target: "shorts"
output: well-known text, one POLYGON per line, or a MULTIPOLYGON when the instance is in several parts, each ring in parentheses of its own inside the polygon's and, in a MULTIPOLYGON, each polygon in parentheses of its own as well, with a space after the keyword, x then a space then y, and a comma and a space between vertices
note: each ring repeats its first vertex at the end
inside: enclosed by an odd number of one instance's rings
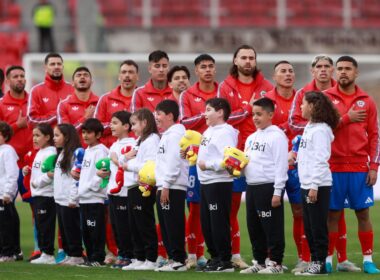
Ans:
POLYGON ((302 202, 301 189, 299 180, 298 171, 295 167, 294 169, 292 169, 288 170, 288 179, 285 185, 285 189, 290 203, 293 204, 301 204, 302 202))
POLYGON ((368 173, 366 172, 332 172, 333 181, 333 185, 331 194, 330 199, 330 210, 341 210, 346 207, 356 210, 365 209, 374 205, 374 196, 373 187, 366 184, 366 181, 368 173))
POLYGON ((242 192, 246 191, 247 184, 246 179, 243 175, 242 177, 236 178, 235 177, 233 183, 233 187, 232 191, 235 192, 242 192))
POLYGON ((200 182, 198 178, 196 165, 194 165, 189 167, 189 176, 188 181, 187 196, 186 198, 187 202, 191 202, 198 203, 200 202, 200 182))

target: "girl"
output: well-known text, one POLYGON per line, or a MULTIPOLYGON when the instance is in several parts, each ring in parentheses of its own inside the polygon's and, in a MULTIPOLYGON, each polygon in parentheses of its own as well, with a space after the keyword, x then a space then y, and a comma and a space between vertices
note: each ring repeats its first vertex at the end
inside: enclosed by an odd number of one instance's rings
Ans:
MULTIPOLYGON (((128 266, 123 267, 123 270, 153 270, 156 268, 157 250, 157 236, 155 224, 154 206, 156 193, 154 188, 149 197, 142 197, 142 193, 137 186, 132 186, 128 191, 128 210, 130 215, 129 219, 132 236, 134 251, 134 257, 137 259, 128 266)), ((151 160, 155 160, 158 150, 159 140, 158 132, 154 116, 148 109, 144 108, 133 113, 130 119, 133 131, 138 138, 137 147, 126 154, 125 154, 123 166, 124 170, 134 172, 134 181, 137 181, 138 173, 146 161, 151 160)))
POLYGON ((339 115, 331 101, 321 92, 312 91, 305 94, 301 107, 303 117, 308 120, 300 143, 297 157, 298 165, 298 170, 301 186, 303 206, 303 217, 306 236, 310 247, 311 257, 312 262, 304 271, 296 273, 298 275, 315 275, 326 274, 325 261, 328 251, 328 235, 327 220, 329 207, 330 193, 332 182, 332 177, 328 161, 331 154, 331 144, 334 139, 332 130, 336 128, 339 122, 339 115))
POLYGON ((81 146, 79 137, 74 126, 70 124, 59 124, 54 129, 54 143, 57 149, 58 158, 56 162, 54 174, 48 174, 54 178, 54 197, 56 204, 56 208, 58 220, 58 224, 61 234, 63 248, 67 255, 66 259, 60 264, 69 265, 75 265, 82 264, 84 261, 82 257, 82 236, 80 226, 80 217, 78 199, 78 188, 74 179, 70 174, 73 164, 73 154, 75 150, 81 146))
POLYGON ((32 206, 36 224, 38 245, 42 254, 39 258, 32 260, 31 263, 36 264, 55 264, 54 251, 55 227, 55 219, 56 215, 55 206, 55 202, 53 196, 53 179, 48 176, 48 174, 42 172, 41 167, 45 159, 52 155, 56 155, 56 150, 53 144, 53 130, 49 124, 38 124, 33 130, 33 143, 35 148, 39 149, 34 159, 31 170, 26 165, 23 169, 23 174, 27 175, 30 171, 31 173, 30 183, 33 202, 32 206))

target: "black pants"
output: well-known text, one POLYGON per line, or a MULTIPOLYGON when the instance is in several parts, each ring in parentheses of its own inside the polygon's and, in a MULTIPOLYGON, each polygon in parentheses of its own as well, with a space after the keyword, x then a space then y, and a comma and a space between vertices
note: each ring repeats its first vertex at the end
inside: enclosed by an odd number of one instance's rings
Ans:
POLYGON ((79 207, 74 208, 70 208, 66 206, 62 206, 56 203, 56 209, 59 229, 61 234, 62 244, 63 249, 68 256, 73 257, 81 257, 83 252, 82 243, 82 236, 80 220, 81 220, 79 207))
POLYGON ((274 190, 273 183, 268 184, 254 185, 248 185, 246 193, 246 205, 247 225, 250 239, 252 246, 253 255, 259 264, 264 264, 269 252, 270 259, 278 264, 282 264, 285 246, 284 227, 284 208, 282 198, 281 201, 281 206, 274 208, 271 205, 274 190))
POLYGON ((18 213, 15 206, 13 202, 6 204, 3 203, 3 200, 0 200, 0 237, 2 240, 0 243, 2 245, 0 254, 4 256, 10 257, 16 255, 20 253, 20 222, 18 213))
POLYGON ((133 259, 133 246, 131 234, 131 231, 129 227, 129 219, 128 198, 110 195, 109 198, 110 219, 113 232, 118 249, 118 256, 122 258, 126 258, 133 259))
POLYGON ((170 202, 162 206, 160 202, 161 190, 157 192, 157 200, 156 202, 157 212, 161 229, 162 236, 165 247, 170 259, 172 259, 177 262, 185 263, 186 257, 187 257, 185 249, 185 207, 186 191, 180 190, 169 190, 169 198, 170 202))
POLYGON ((49 255, 54 255, 55 226, 56 220, 56 208, 54 198, 50 197, 37 196, 32 198, 34 199, 32 204, 35 221, 37 232, 38 245, 41 251, 49 255))
POLYGON ((155 262, 157 258, 158 243, 155 222, 154 206, 156 195, 156 188, 153 189, 149 197, 142 197, 142 192, 136 187, 129 190, 128 191, 129 220, 130 224, 129 225, 132 233, 132 237, 134 252, 134 257, 142 262, 146 259, 152 262, 155 262))
POLYGON ((201 194, 200 199, 200 211, 201 225, 204 237, 208 250, 212 259, 216 259, 225 262, 229 262, 231 258, 231 248, 230 225, 230 216, 232 196, 232 190, 233 182, 219 182, 221 183, 205 184, 201 184, 200 190, 201 194))
POLYGON ((40 27, 38 28, 39 34, 39 44, 40 52, 53 52, 55 51, 54 38, 53 40, 52 28, 47 27, 47 28, 40 27))
POLYGON ((96 261, 99 262, 103 262, 105 257, 105 241, 106 237, 105 228, 105 205, 101 203, 89 203, 87 204, 80 204, 83 240, 87 253, 88 261, 92 262, 96 261))
POLYGON ((310 249, 311 257, 312 261, 317 261, 324 262, 328 254, 328 228, 327 223, 329 206, 331 187, 328 186, 318 187, 317 201, 314 203, 307 203, 307 197, 310 190, 301 189, 302 193, 303 209, 303 217, 305 233, 307 238, 310 249))

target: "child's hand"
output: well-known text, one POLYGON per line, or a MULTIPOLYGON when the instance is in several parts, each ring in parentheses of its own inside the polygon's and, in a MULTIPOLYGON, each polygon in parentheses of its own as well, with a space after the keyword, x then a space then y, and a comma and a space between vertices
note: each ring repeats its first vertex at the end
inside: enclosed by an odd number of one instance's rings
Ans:
POLYGON ((99 169, 101 170, 97 170, 96 174, 101 178, 105 178, 109 177, 111 173, 110 171, 106 171, 105 169, 99 169))
POLYGON ((124 171, 128 171, 128 164, 127 163, 123 163, 122 166, 121 166, 124 171))
POLYGON ((50 171, 46 173, 47 175, 50 179, 54 179, 54 172, 50 172, 50 171))
POLYGON ((165 188, 163 188, 161 192, 160 201, 161 205, 166 205, 170 202, 169 197, 169 189, 165 188))
POLYGON ((74 180, 78 181, 80 177, 80 173, 77 172, 72 170, 70 173, 70 174, 74 180))
POLYGON ((182 159, 186 159, 186 152, 182 150, 180 150, 180 156, 182 159))
POLYGON ((316 203, 317 201, 318 190, 310 189, 308 193, 308 198, 310 203, 316 203))
POLYGON ((77 207, 75 203, 69 203, 68 206, 70 208, 76 208, 77 207))
POLYGON ((12 202, 11 198, 9 197, 11 196, 5 195, 3 197, 3 202, 4 204, 8 204, 12 202))
POLYGON ((277 208, 277 207, 281 206, 281 197, 276 195, 273 195, 271 204, 273 208, 277 208))
POLYGON ((206 165, 205 161, 201 160, 199 162, 198 160, 198 165, 201 170, 204 171, 206 170, 206 165))
POLYGON ((296 155, 293 151, 289 151, 288 156, 288 165, 295 165, 296 161, 296 155))
POLYGON ((30 167, 27 165, 22 168, 22 172, 23 176, 27 176, 28 175, 30 171, 30 167))
POLYGON ((124 155, 127 160, 129 160, 135 158, 135 157, 137 153, 138 152, 134 149, 133 149, 124 155))

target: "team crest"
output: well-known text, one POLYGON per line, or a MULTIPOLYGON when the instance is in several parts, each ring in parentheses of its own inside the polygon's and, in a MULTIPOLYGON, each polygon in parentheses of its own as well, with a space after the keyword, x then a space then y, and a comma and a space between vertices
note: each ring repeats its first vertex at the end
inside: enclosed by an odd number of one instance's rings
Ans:
POLYGON ((45 97, 43 98, 42 99, 44 103, 48 103, 49 99, 50 98, 45 97))
POLYGON ((197 97, 193 99, 195 100, 193 101, 197 102, 201 102, 203 100, 199 97, 197 97))
POLYGON ((363 100, 359 100, 356 102, 357 106, 361 108, 365 106, 365 102, 363 100))
POLYGON ((78 111, 79 109, 79 107, 77 106, 73 106, 72 109, 74 111, 78 111))
POLYGON ((155 100, 154 99, 153 97, 148 97, 147 100, 151 102, 155 100))
POLYGON ((263 91, 260 92, 260 96, 263 97, 264 97, 266 93, 267 92, 263 90, 263 91))
POLYGON ((116 102, 114 102, 110 105, 113 107, 118 107, 118 103, 116 102))

